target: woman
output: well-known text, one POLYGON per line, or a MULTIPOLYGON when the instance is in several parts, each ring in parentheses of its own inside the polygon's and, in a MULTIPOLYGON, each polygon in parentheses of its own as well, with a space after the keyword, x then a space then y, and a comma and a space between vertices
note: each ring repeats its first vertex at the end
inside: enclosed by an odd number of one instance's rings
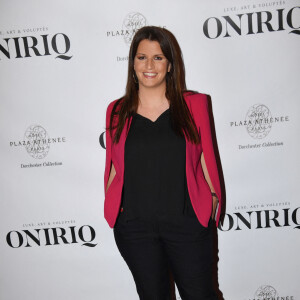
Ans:
MULTIPOLYGON (((120 252, 132 273, 140 299, 158 300, 170 299, 169 271, 171 271, 182 299, 186 300, 217 299, 212 282, 212 227, 218 200, 220 206, 221 196, 219 177, 212 142, 206 95, 186 91, 184 66, 180 48, 176 39, 170 31, 159 27, 147 26, 137 31, 133 38, 129 53, 128 74, 126 93, 123 97, 110 103, 107 109, 106 120, 106 165, 104 179, 105 194, 104 215, 110 226, 114 228, 115 241, 120 252)), ((216 219, 218 225, 220 213, 219 208, 216 219)))

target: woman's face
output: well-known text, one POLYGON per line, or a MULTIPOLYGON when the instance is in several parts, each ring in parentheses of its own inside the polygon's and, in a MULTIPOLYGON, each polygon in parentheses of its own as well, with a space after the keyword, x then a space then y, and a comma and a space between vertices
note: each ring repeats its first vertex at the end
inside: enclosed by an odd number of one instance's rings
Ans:
POLYGON ((140 87, 150 88, 165 87, 166 79, 166 74, 170 69, 170 65, 168 61, 164 55, 161 49, 160 44, 156 41, 152 41, 145 39, 140 42, 138 46, 136 55, 134 59, 134 69, 136 73, 139 83, 140 87))

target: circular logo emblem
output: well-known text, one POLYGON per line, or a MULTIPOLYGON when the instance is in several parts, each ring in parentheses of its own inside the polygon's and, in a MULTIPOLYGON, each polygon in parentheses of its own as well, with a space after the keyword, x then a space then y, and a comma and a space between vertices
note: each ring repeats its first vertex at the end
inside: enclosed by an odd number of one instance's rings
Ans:
POLYGON ((271 113, 267 106, 261 104, 257 104, 249 108, 246 117, 246 129, 250 136, 256 139, 261 139, 267 136, 269 133, 272 127, 271 118, 272 118, 271 113))
POLYGON ((38 125, 31 125, 31 126, 27 128, 26 133, 25 131, 24 139, 26 143, 25 147, 27 151, 30 155, 31 156, 36 159, 41 159, 45 157, 48 153, 50 148, 50 145, 48 141, 48 135, 46 131, 42 126, 38 125))
POLYGON ((277 297, 278 297, 277 291, 271 286, 265 285, 260 287, 259 287, 255 294, 255 299, 262 300, 267 299, 271 299, 277 297))
POLYGON ((130 45, 133 37, 136 31, 142 27, 146 26, 147 25, 147 21, 145 17, 141 14, 137 12, 130 12, 125 18, 123 22, 122 29, 125 31, 124 40, 127 45, 130 45))

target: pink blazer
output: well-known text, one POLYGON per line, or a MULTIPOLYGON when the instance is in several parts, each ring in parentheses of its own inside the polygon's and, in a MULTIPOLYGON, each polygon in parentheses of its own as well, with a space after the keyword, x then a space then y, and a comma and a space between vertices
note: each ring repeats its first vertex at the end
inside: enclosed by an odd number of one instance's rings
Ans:
MULTIPOLYGON (((203 151, 208 172, 212 183, 219 200, 219 205, 216 217, 216 225, 219 221, 222 201, 220 183, 216 161, 213 147, 209 117, 207 96, 204 94, 196 94, 186 93, 184 97, 188 107, 194 119, 200 137, 201 143, 197 145, 193 144, 186 139, 186 175, 189 194, 194 211, 199 221, 203 226, 207 227, 211 215, 212 207, 212 198, 210 189, 204 177, 200 160, 200 156, 203 151)), ((129 118, 126 122, 118 143, 113 145, 110 134, 106 132, 106 161, 104 177, 104 189, 105 193, 104 210, 104 215, 110 227, 114 227, 120 208, 122 191, 124 179, 124 148, 127 135, 126 129, 128 121, 130 126, 132 118, 129 118), (107 191, 106 189, 111 167, 111 162, 115 165, 116 174, 107 191)), ((118 100, 115 100, 108 105, 106 116, 106 125, 108 128, 111 113, 114 103, 118 100)))

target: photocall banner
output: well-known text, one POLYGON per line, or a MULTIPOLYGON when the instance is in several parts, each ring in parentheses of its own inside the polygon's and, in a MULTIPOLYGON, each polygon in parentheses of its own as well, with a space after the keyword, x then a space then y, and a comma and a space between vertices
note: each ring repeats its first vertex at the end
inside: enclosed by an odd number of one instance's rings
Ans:
POLYGON ((24 2, 3 0, 0 5, 0 124, 1 143, 0 262, 0 300, 29 299, 57 300, 108 299, 138 299, 133 278, 115 244, 112 232, 104 218, 105 113, 108 104, 125 93, 129 47, 135 31, 148 24, 165 27, 174 33, 182 49, 186 68, 188 88, 210 96, 226 194, 226 209, 218 229, 218 284, 222 297, 227 300, 300 299, 300 291, 298 281, 300 240, 299 164, 299 70, 300 8, 299 1, 241 1, 233 0, 223 1, 193 0, 187 1, 94 1, 28 1, 24 2))

